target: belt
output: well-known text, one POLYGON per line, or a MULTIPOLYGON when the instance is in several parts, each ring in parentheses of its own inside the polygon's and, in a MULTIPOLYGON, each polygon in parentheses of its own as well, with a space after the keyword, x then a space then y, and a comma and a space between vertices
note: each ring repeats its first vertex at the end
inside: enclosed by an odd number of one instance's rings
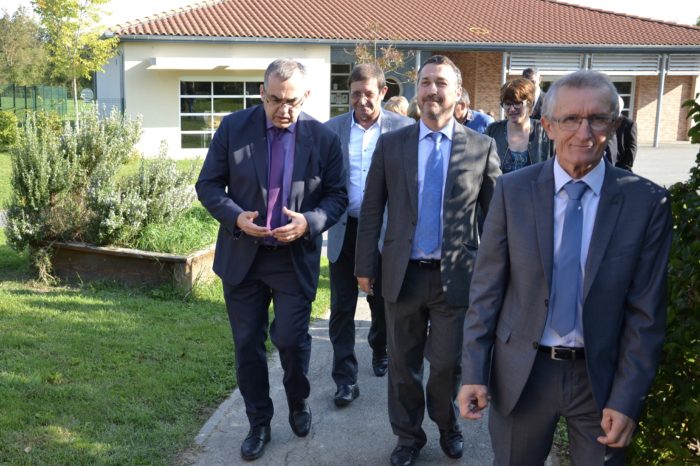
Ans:
POLYGON ((413 260, 409 260, 409 263, 423 269, 439 269, 440 267, 441 261, 437 259, 417 259, 413 260))
POLYGON ((553 347, 540 345, 538 348, 539 351, 549 354, 550 358, 554 360, 585 360, 585 352, 584 348, 560 347, 561 346, 553 347))
POLYGON ((288 245, 278 244, 271 245, 269 244, 264 244, 260 243, 259 248, 265 251, 275 251, 282 250, 288 248, 288 245))

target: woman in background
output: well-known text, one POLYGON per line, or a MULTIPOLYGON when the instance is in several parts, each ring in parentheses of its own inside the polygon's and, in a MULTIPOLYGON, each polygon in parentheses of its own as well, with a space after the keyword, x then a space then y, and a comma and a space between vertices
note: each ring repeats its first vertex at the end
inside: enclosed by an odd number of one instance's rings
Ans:
POLYGON ((501 161, 501 169, 504 174, 524 167, 533 164, 544 161, 553 156, 554 146, 547 136, 539 120, 531 119, 530 116, 535 94, 534 84, 529 79, 518 77, 504 84, 500 91, 500 99, 501 105, 505 112, 506 119, 490 124, 484 133, 494 138, 501 161))

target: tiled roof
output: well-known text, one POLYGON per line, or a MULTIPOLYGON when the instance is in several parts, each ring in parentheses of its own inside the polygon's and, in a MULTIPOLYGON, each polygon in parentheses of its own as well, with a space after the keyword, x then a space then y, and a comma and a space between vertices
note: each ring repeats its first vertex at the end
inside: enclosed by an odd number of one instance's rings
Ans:
POLYGON ((380 23, 380 39, 403 43, 506 44, 653 46, 700 46, 700 28, 648 19, 547 0, 441 0, 432 7, 422 0, 271 0, 215 0, 201 3, 115 28, 114 32, 120 36, 166 36, 292 40, 348 41, 369 38, 369 24, 380 23))

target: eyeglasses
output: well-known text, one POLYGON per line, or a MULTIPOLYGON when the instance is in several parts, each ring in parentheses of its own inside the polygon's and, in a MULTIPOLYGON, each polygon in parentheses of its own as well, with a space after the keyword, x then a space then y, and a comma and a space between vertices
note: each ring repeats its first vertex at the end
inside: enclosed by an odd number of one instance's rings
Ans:
POLYGON ((288 107, 290 111, 295 110, 301 107, 305 101, 306 95, 304 95, 300 98, 284 100, 274 97, 269 97, 265 95, 264 101, 271 106, 276 110, 278 110, 284 107, 288 107))
POLYGON ((504 110, 508 110, 510 106, 511 107, 515 110, 520 110, 524 106, 526 102, 524 101, 522 102, 503 102, 502 101, 501 106, 504 110))
POLYGON ((567 131, 577 131, 583 120, 587 120, 590 129, 594 131, 602 131, 607 130, 614 119, 609 115, 591 115, 586 117, 582 117, 575 115, 569 115, 561 118, 551 118, 551 120, 557 123, 562 130, 567 131))

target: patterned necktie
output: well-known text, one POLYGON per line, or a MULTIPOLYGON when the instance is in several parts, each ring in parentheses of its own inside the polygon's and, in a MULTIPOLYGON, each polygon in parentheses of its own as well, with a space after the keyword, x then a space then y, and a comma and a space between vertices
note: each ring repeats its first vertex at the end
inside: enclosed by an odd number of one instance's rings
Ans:
POLYGON ((556 281, 553 298, 551 327, 561 336, 565 336, 574 329, 578 305, 579 290, 582 284, 581 261, 581 250, 583 218, 581 198, 589 186, 584 182, 570 182, 563 186, 568 196, 561 242, 557 260, 556 281))
POLYGON ((285 157, 283 139, 286 129, 274 128, 273 133, 274 134, 270 146, 269 176, 267 214, 266 224, 268 228, 274 229, 282 225, 282 206, 283 202, 282 198, 283 186, 284 162, 285 157))
POLYGON ((430 254, 438 248, 441 229, 441 214, 443 179, 443 165, 442 154, 440 148, 441 133, 434 132, 429 135, 433 140, 433 148, 426 162, 422 193, 421 194, 421 204, 416 232, 417 247, 426 254, 430 254))

